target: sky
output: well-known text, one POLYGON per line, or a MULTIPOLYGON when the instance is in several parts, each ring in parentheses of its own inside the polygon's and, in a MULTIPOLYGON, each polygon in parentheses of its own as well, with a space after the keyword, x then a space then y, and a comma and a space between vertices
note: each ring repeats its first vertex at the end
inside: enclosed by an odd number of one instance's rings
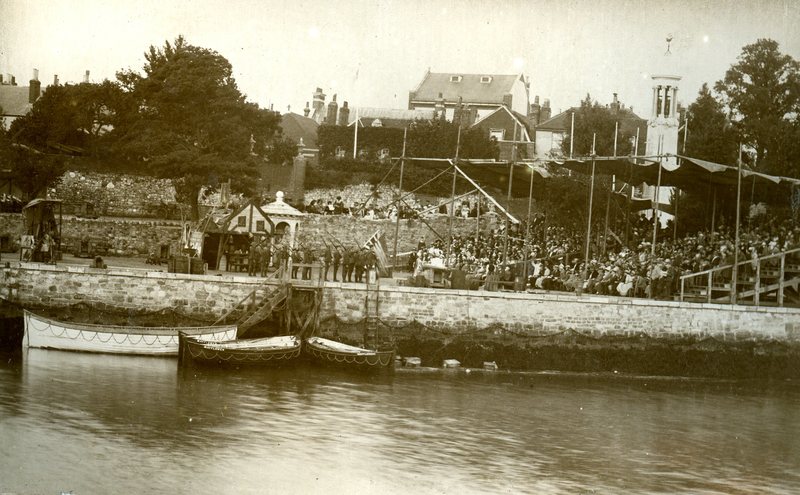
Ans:
POLYGON ((702 82, 715 83, 734 64, 743 46, 765 37, 778 41, 782 51, 800 60, 800 0, 386 0, 290 1, 268 0, 101 0, 0 0, 0 73, 15 75, 19 85, 26 85, 36 67, 43 85, 51 84, 56 73, 61 82, 80 82, 88 69, 93 83, 112 78, 121 69, 142 70, 145 50, 182 35, 192 44, 216 50, 230 61, 239 87, 249 100, 284 113, 289 109, 300 114, 316 87, 355 107, 407 108, 408 92, 418 85, 429 68, 434 73, 523 74, 530 79, 531 95, 550 100, 553 114, 577 104, 587 93, 602 103, 610 103, 613 93, 641 116, 648 117, 651 93, 649 74, 671 71, 682 75, 678 100, 686 106, 695 99, 702 82), (674 38, 666 57, 666 37, 674 38))

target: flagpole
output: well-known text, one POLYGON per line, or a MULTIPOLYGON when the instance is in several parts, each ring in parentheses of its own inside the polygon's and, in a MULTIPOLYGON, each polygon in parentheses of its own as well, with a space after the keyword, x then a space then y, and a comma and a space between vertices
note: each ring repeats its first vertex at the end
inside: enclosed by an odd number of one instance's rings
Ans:
POLYGON ((661 184, 662 170, 663 166, 661 153, 663 148, 663 136, 659 136, 658 147, 658 167, 659 165, 657 180, 657 184, 654 193, 655 205, 653 219, 653 233, 651 251, 651 257, 655 259, 658 226, 659 208, 659 196, 661 184))
POLYGON ((593 133, 592 156, 593 157, 592 164, 592 170, 590 186, 589 199, 588 219, 587 226, 586 244, 585 248, 584 279, 588 274, 588 268, 590 248, 592 215, 593 201, 593 195, 595 176, 595 159, 596 133, 593 133))
MULTIPOLYGON (((401 202, 399 200, 396 204, 396 219, 393 254, 393 269, 397 264, 397 251, 399 231, 400 213, 401 202)), ((400 173, 398 199, 402 196, 402 192, 404 172, 404 165, 406 153, 406 148, 407 126, 404 130, 404 137, 401 161, 400 162, 400 173)))
POLYGON ((453 172, 452 189, 450 207, 448 242, 446 253, 447 253, 446 266, 450 267, 450 257, 452 249, 454 209, 457 173, 458 169, 457 165, 459 156, 461 132, 461 126, 459 122, 457 138, 457 144, 454 161, 452 162, 453 166, 453 172))
MULTIPOLYGON (((511 207, 512 184, 513 180, 514 162, 516 158, 517 123, 515 119, 514 126, 514 133, 512 141, 511 160, 509 167, 509 178, 507 198, 507 209, 511 207)), ((504 242, 503 249, 503 264, 506 265, 508 260, 508 241, 510 225, 508 217, 506 217, 504 242)))
POLYGON ((739 150, 737 168, 737 187, 736 210, 735 238, 734 251, 734 258, 731 283, 731 304, 736 304, 737 300, 738 263, 739 243, 740 204, 741 194, 742 159, 742 146, 740 142, 739 146, 739 150))
POLYGON ((357 151, 358 133, 358 129, 360 121, 359 118, 359 106, 356 107, 356 112, 354 126, 354 137, 353 158, 356 159, 357 157, 357 151))

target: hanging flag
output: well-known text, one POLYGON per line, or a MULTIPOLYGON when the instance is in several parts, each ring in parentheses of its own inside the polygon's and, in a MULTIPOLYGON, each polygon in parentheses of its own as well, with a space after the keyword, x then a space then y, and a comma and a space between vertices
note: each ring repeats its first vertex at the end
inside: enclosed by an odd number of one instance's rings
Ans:
POLYGON ((389 260, 387 254, 385 236, 381 230, 378 230, 366 241, 363 247, 365 247, 375 253, 377 264, 378 274, 382 277, 387 277, 390 275, 389 266, 389 260))

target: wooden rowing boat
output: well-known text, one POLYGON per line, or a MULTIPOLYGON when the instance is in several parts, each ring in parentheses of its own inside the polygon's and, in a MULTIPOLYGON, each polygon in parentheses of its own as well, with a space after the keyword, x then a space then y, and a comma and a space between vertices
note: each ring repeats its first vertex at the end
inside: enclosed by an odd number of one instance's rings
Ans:
POLYGON ((301 340, 295 336, 284 336, 250 339, 223 341, 206 341, 185 335, 181 332, 179 359, 183 364, 194 363, 198 364, 279 366, 296 362, 301 353, 301 340))
POLYGON ((319 363, 338 366, 343 368, 366 369, 394 369, 395 350, 378 351, 349 345, 325 338, 315 336, 305 340, 304 347, 305 353, 314 361, 319 363))
POLYGON ((177 356, 179 340, 177 333, 181 332, 187 335, 209 341, 224 341, 236 339, 237 325, 193 327, 152 327, 85 324, 72 322, 60 322, 24 310, 24 333, 22 341, 23 347, 56 349, 74 351, 144 355, 177 356))

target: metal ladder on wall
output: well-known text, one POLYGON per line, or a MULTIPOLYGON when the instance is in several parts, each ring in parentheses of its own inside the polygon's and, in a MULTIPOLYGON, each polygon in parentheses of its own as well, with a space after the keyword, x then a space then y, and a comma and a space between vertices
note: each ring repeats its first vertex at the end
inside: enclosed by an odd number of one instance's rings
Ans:
POLYGON ((380 343, 378 340, 379 301, 380 283, 380 279, 377 275, 376 270, 375 279, 375 283, 371 284, 369 280, 369 274, 367 274, 365 297, 365 319, 364 342, 364 347, 373 349, 377 349, 380 343))

